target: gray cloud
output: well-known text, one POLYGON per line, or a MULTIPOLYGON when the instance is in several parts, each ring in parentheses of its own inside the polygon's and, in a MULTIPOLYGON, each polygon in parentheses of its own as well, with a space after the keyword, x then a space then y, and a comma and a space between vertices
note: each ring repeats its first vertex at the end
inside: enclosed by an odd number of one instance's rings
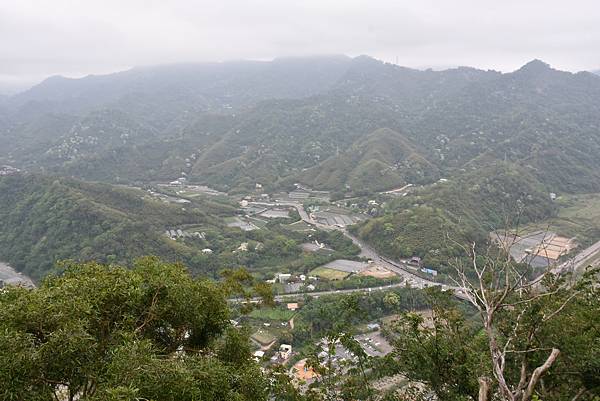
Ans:
POLYGON ((512 71, 532 58, 540 58, 561 69, 574 70, 600 68, 600 3, 594 0, 504 0, 500 1, 476 0, 171 0, 7 0, 0 3, 0 85, 21 86, 54 74, 73 76, 114 71, 137 65, 233 59, 270 59, 274 57, 340 53, 351 55, 368 54, 381 59, 413 67, 441 67, 463 65, 512 71))

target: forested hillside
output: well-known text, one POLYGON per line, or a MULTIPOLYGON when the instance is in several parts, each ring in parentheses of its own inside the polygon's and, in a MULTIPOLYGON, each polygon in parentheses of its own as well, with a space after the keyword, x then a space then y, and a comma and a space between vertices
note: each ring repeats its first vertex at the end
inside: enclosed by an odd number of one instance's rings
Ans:
POLYGON ((156 67, 76 80, 53 78, 26 92, 5 101, 0 121, 0 139, 7 145, 0 149, 0 161, 31 170, 41 170, 112 182, 138 182, 174 178, 183 171, 192 179, 228 191, 246 191, 258 181, 274 189, 299 181, 320 188, 357 194, 361 190, 387 189, 410 182, 431 182, 470 166, 483 167, 499 160, 517 163, 555 191, 588 192, 600 190, 598 130, 600 126, 600 77, 593 74, 561 72, 536 59, 511 74, 462 67, 444 71, 421 71, 395 66, 363 56, 352 59, 341 57, 278 60, 268 63, 236 63, 156 67))
POLYGON ((185 210, 175 205, 167 205, 159 201, 142 199, 143 191, 114 187, 104 184, 94 184, 63 178, 32 175, 15 175, 0 178, 0 260, 8 262, 16 268, 35 279, 39 279, 55 268, 55 263, 64 259, 95 260, 106 262, 127 262, 143 255, 158 255, 167 259, 185 261, 192 266, 201 253, 196 249, 168 239, 164 234, 164 229, 184 223, 195 223, 222 230, 223 226, 215 216, 232 213, 224 206, 205 202, 202 207, 185 210))
POLYGON ((343 188, 345 184, 352 193, 360 195, 367 195, 375 191, 380 191, 400 186, 408 183, 429 183, 438 177, 439 171, 436 165, 431 163, 417 151, 407 138, 397 132, 383 128, 375 131, 359 139, 346 150, 333 156, 322 163, 302 173, 299 180, 320 189, 343 188))
POLYGON ((356 233, 374 245, 380 252, 394 258, 420 256, 427 265, 448 273, 449 260, 463 253, 460 246, 475 241, 481 244, 486 243, 489 231, 525 224, 532 221, 537 221, 555 214, 558 207, 551 201, 548 189, 526 170, 519 166, 511 163, 501 163, 481 169, 474 169, 458 175, 452 179, 422 188, 387 205, 386 213, 381 217, 370 220, 353 229, 356 233))

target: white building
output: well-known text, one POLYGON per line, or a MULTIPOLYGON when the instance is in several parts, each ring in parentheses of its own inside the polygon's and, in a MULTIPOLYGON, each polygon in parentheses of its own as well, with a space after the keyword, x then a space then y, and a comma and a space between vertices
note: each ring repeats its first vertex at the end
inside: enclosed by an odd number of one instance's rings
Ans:
POLYGON ((279 350, 279 355, 282 360, 286 360, 289 359, 292 353, 292 346, 288 344, 281 344, 279 350))
POLYGON ((277 275, 277 279, 278 279, 280 283, 284 283, 290 280, 291 278, 291 274, 287 273, 280 273, 277 275))

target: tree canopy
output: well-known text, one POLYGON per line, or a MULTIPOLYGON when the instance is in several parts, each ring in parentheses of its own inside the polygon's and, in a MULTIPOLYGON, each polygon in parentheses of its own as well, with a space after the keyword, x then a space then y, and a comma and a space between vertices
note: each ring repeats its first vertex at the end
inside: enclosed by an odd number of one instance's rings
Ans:
POLYGON ((46 400, 51 399, 122 400, 135 399, 162 400, 266 400, 267 384, 257 365, 252 362, 247 336, 230 327, 225 288, 205 279, 193 279, 182 265, 165 263, 153 258, 145 258, 136 262, 132 269, 94 263, 68 265, 61 277, 47 277, 37 289, 7 288, 0 295, 0 398, 7 400, 46 400))

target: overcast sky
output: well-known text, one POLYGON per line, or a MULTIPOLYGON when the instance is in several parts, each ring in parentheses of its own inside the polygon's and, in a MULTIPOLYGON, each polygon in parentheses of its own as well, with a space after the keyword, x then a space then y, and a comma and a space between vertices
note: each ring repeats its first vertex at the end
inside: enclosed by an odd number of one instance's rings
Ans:
POLYGON ((275 57, 326 54, 369 55, 387 61, 418 68, 428 67, 441 68, 460 65, 509 71, 534 58, 540 58, 556 68, 575 71, 600 68, 600 0, 590 0, 277 0, 0 0, 0 89, 15 88, 31 84, 51 75, 77 76, 123 70, 137 65, 239 59, 271 59, 275 57))

